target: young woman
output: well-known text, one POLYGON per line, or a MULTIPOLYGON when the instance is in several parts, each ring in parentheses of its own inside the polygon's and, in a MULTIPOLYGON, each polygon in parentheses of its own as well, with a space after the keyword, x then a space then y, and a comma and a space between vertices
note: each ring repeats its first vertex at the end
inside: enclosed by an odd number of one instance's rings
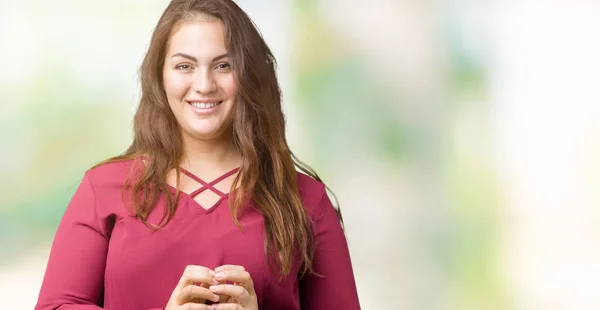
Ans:
POLYGON ((55 237, 36 309, 108 309, 112 310, 159 309, 336 309, 351 310, 360 308, 347 244, 340 222, 341 218, 328 197, 325 186, 311 169, 298 161, 288 147, 274 57, 251 20, 232 0, 173 0, 158 22, 141 68, 142 97, 134 119, 134 140, 123 155, 108 160, 88 170, 64 214, 55 237))

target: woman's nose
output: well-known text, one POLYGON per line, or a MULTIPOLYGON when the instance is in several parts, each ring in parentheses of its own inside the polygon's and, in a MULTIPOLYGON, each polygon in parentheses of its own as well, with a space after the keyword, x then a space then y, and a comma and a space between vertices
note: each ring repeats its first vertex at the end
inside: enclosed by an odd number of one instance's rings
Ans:
POLYGON ((198 70, 198 72, 196 73, 193 85, 193 90, 200 93, 210 93, 215 91, 217 87, 216 88, 216 83, 211 71, 198 70))

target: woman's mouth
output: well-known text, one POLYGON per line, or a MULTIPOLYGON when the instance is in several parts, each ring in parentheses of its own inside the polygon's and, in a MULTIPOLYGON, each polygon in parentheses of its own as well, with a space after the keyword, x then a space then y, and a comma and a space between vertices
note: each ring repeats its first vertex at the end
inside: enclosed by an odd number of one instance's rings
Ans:
POLYGON ((224 101, 206 102, 202 102, 192 101, 187 102, 193 107, 197 109, 208 109, 213 108, 222 103, 224 101))

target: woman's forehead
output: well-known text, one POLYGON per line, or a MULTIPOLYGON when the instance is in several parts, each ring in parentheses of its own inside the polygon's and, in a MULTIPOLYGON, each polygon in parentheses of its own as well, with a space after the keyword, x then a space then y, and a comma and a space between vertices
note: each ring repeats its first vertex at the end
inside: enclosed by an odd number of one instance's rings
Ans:
POLYGON ((198 59, 212 59, 213 57, 227 53, 227 49, 225 39, 225 28, 222 22, 216 18, 212 20, 190 20, 179 23, 171 34, 167 50, 167 57, 180 53, 192 56, 198 59))

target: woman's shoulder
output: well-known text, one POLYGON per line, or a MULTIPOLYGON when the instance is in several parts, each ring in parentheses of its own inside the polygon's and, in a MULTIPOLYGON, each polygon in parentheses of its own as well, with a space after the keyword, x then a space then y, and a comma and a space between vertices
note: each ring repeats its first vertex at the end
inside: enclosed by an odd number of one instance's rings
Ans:
POLYGON ((305 206, 309 208, 309 209, 319 204, 325 194, 326 190, 325 184, 315 179, 308 175, 301 172, 297 172, 297 183, 300 196, 305 206))
POLYGON ((120 188, 124 185, 127 178, 131 177, 134 172, 139 160, 133 159, 124 159, 120 160, 110 160, 98 164, 86 171, 86 176, 94 187, 116 187, 120 188))

